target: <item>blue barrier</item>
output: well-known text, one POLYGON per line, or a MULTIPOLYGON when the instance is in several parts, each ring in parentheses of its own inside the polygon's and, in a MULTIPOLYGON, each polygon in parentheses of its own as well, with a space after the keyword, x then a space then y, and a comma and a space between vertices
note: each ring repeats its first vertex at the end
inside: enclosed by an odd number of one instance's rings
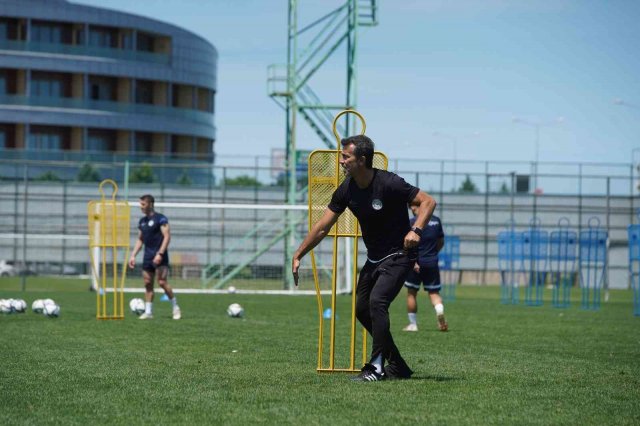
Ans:
POLYGON ((598 218, 593 217, 588 220, 588 229, 581 231, 580 236, 579 262, 582 299, 582 309, 598 310, 600 306, 601 291, 604 281, 607 264, 607 248, 608 232, 599 226, 600 222, 598 218))
POLYGON ((633 289, 634 315, 640 316, 640 224, 632 225, 634 224, 628 226, 629 256, 629 277, 633 289))
POLYGON ((523 251, 523 233, 514 231, 514 226, 512 223, 509 229, 498 233, 497 237, 498 247, 498 263, 501 279, 501 302, 504 304, 519 304, 519 285, 524 272, 523 269, 524 260, 523 251))
POLYGON ((531 223, 531 228, 522 234, 524 267, 525 271, 528 278, 528 282, 525 291, 525 304, 529 306, 541 306, 543 303, 543 292, 548 266, 548 254, 549 236, 548 232, 541 229, 539 222, 534 218, 531 223))
POLYGON ((561 218, 558 222, 557 230, 551 232, 549 242, 549 259, 553 285, 552 302, 552 306, 560 308, 565 308, 570 306, 570 292, 575 280, 578 242, 577 232, 569 229, 570 223, 567 218, 561 218))
POLYGON ((442 249, 439 253, 439 264, 442 286, 441 294, 444 299, 450 301, 455 300, 455 290, 456 286, 459 281, 460 273, 459 265, 460 259, 460 237, 455 235, 451 235, 447 232, 445 235, 445 243, 442 249))

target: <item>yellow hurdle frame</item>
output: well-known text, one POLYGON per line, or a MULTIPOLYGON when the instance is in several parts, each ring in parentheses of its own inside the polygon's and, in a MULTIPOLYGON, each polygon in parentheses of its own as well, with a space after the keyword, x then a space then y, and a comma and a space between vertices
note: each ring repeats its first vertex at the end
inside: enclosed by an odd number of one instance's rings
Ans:
POLYGON ((117 185, 112 179, 105 179, 99 185, 99 191, 102 198, 98 201, 89 201, 88 206, 88 220, 89 248, 92 272, 95 279, 99 284, 96 294, 96 316, 97 320, 114 319, 124 319, 124 287, 130 243, 130 207, 126 201, 115 201, 118 189, 117 185), (112 265, 112 285, 107 286, 107 263, 109 252, 112 265), (107 201, 103 188, 104 184, 109 184, 113 187, 111 199, 107 201), (100 268, 96 269, 97 263, 93 253, 96 248, 100 249, 100 268), (118 254, 124 252, 124 259, 119 272, 118 268, 118 254), (109 314, 107 300, 111 293, 111 311, 109 314))
MULTIPOLYGON (((356 295, 358 264, 358 244, 361 234, 358 221, 348 209, 340 217, 338 221, 331 229, 328 235, 334 237, 333 242, 331 286, 331 305, 329 355, 328 367, 323 360, 324 344, 324 310, 320 287, 316 259, 312 249, 311 253, 312 267, 318 306, 319 326, 317 372, 353 372, 360 371, 360 366, 356 367, 356 295), (350 324, 350 358, 348 367, 337 368, 335 364, 335 347, 338 244, 339 237, 348 238, 353 238, 353 276, 350 324)), ((365 134, 366 124, 364 117, 355 110, 345 110, 337 114, 333 121, 333 132, 337 142, 337 150, 315 150, 309 155, 308 164, 309 209, 308 220, 309 231, 323 214, 336 188, 341 184, 345 177, 340 168, 341 140, 336 127, 337 121, 342 115, 350 113, 355 115, 361 120, 362 126, 361 134, 365 134)), ((374 154, 374 167, 386 170, 388 165, 388 160, 385 154, 377 151, 374 154)), ((367 330, 362 327, 362 364, 367 362, 367 330)))

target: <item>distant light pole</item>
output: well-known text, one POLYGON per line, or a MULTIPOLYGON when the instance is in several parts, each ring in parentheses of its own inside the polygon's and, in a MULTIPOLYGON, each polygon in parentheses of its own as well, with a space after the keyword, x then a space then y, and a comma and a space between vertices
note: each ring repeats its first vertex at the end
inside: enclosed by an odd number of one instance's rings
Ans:
MULTIPOLYGON (((632 149, 631 154, 631 163, 632 169, 631 168, 632 177, 632 181, 634 178, 634 174, 640 173, 640 163, 636 163, 635 158, 635 153, 640 151, 640 147, 632 149)), ((613 104, 636 110, 640 110, 640 106, 634 103, 631 103, 619 98, 613 100, 613 104)), ((640 191, 640 182, 636 189, 640 191)), ((633 187, 633 182, 631 184, 633 187)))
POLYGON ((538 173, 539 153, 540 127, 552 127, 556 125, 560 124, 564 122, 564 117, 559 117, 554 120, 555 121, 547 122, 531 121, 517 117, 512 118, 513 123, 522 124, 534 128, 535 132, 534 151, 534 191, 538 189, 537 187, 538 173))

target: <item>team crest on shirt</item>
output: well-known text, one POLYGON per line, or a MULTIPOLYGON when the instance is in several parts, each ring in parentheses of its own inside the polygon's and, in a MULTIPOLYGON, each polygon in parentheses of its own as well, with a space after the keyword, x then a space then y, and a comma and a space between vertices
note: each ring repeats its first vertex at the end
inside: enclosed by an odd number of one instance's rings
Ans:
POLYGON ((151 227, 154 225, 154 221, 152 220, 151 219, 148 223, 148 226, 151 227))
POLYGON ((371 205, 374 210, 378 210, 377 211, 382 209, 383 205, 382 201, 379 199, 373 199, 371 205))

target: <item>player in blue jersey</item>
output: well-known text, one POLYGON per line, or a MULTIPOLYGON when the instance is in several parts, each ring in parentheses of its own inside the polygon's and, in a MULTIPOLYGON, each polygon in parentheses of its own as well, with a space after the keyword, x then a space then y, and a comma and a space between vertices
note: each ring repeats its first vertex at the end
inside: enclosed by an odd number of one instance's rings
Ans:
MULTIPOLYGON (((444 314, 444 308, 440 294, 441 284, 438 263, 438 254, 444 245, 444 233, 440 219, 433 214, 423 230, 418 247, 418 259, 413 269, 406 278, 405 286, 407 287, 407 304, 409 323, 403 330, 408 331, 418 331, 417 320, 417 302, 416 298, 421 284, 428 293, 431 302, 436 312, 437 324, 440 331, 448 331, 448 326, 444 314)), ((415 217, 418 213, 414 205, 409 205, 415 217)), ((412 227, 416 219, 414 216, 411 220, 412 227)))
POLYGON ((169 223, 167 217, 154 211, 154 197, 148 194, 140 197, 140 208, 144 215, 139 221, 138 227, 139 231, 137 239, 129 261, 129 267, 134 269, 136 262, 135 258, 144 244, 144 253, 142 269, 143 280, 145 285, 145 311, 139 319, 153 319, 152 309, 154 296, 154 280, 157 274, 158 283, 172 303, 172 318, 178 321, 181 317, 181 312, 171 287, 167 281, 169 270, 169 258, 168 247, 171 239, 169 223))

